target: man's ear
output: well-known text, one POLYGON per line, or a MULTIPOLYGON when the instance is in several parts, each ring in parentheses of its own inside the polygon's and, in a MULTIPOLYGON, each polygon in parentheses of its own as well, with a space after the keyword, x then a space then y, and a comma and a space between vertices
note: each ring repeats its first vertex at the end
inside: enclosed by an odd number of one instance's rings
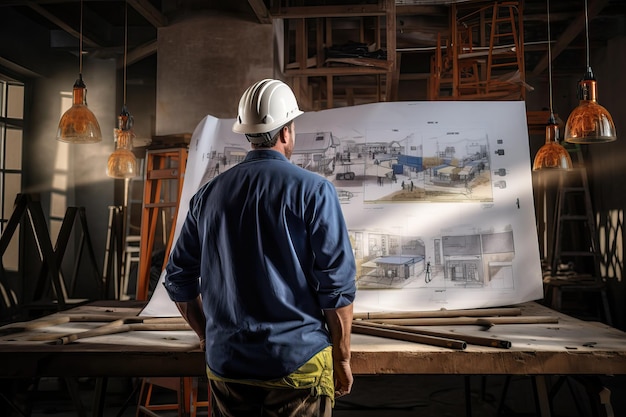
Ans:
POLYGON ((288 126, 284 126, 281 128, 280 135, 280 140, 282 143, 286 143, 287 142, 286 137, 286 133, 287 135, 290 131, 288 126))

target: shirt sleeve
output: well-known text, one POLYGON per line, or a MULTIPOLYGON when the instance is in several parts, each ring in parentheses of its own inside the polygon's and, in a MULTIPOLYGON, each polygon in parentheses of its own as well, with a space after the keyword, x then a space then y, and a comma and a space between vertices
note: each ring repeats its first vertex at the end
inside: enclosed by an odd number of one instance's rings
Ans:
POLYGON ((319 302, 322 309, 334 309, 351 304, 354 300, 356 292, 355 274, 356 270, 354 256, 345 221, 335 189, 328 181, 323 181, 314 198, 312 216, 310 222, 310 241, 314 254, 314 264, 312 274, 315 281, 319 302))
POLYGON ((191 200, 190 207, 178 238, 172 249, 166 268, 166 273, 164 281, 164 285, 171 300, 177 302, 184 302, 193 300, 200 294, 200 281, 201 245, 197 230, 197 220, 194 215, 194 211, 192 207, 194 199, 191 200))

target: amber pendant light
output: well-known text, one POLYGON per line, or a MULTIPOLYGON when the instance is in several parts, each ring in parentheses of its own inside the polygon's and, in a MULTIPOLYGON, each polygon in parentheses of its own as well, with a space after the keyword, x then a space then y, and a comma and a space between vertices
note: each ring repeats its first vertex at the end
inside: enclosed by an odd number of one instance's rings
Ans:
POLYGON ((116 148, 114 152, 108 158, 106 174, 110 177, 122 179, 137 176, 137 162, 136 158, 132 152, 132 146, 135 135, 132 129, 133 123, 133 118, 128 111, 126 104, 126 78, 127 56, 127 35, 128 31, 127 14, 127 1, 125 7, 125 22, 124 45, 123 80, 123 97, 124 103, 120 114, 118 117, 118 122, 117 127, 114 131, 114 136, 116 148))
POLYGON ((68 143, 79 144, 83 144, 100 142, 102 138, 100 127, 98 122, 95 116, 87 106, 86 95, 86 87, 82 78, 82 47, 83 37, 82 33, 83 19, 83 2, 81 1, 80 24, 79 49, 79 77, 76 81, 73 87, 73 105, 63 115, 60 120, 57 133, 57 140, 68 143))
POLYGON ((548 42, 548 50, 549 90, 550 116, 546 126, 545 139, 545 143, 539 150, 535 156, 533 166, 533 171, 558 169, 565 170, 572 169, 572 161, 568 151, 559 143, 559 129, 555 119, 553 111, 552 64, 550 25, 550 2, 547 0, 548 42))
POLYGON ((133 119, 124 104, 118 119, 118 127, 114 129, 116 149, 108 158, 106 174, 110 177, 123 179, 133 177, 137 175, 137 163, 136 158, 132 152, 132 142, 135 135, 132 129, 133 119))
POLYGON ((608 111, 597 102, 597 82, 595 78, 590 65, 589 50, 588 15, 587 0, 585 0, 586 55, 587 63, 587 70, 585 75, 578 85, 578 90, 579 104, 572 112, 568 118, 565 129, 565 141, 570 143, 583 144, 590 144, 611 142, 616 140, 617 136, 615 126, 612 117, 608 111))

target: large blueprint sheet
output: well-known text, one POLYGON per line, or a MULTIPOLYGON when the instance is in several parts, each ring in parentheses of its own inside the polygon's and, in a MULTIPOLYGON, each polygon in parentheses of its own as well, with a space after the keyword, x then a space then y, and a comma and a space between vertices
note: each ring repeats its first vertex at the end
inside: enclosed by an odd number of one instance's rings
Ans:
MULTIPOLYGON (((357 297, 354 311, 432 310, 476 308, 509 305, 542 298, 543 290, 534 210, 525 102, 406 102, 380 103, 306 113, 296 119, 296 143, 291 162, 328 178, 334 184, 343 208, 357 263, 357 297)), ((189 199, 200 186, 242 160, 250 148, 245 138, 231 131, 233 120, 207 116, 196 128, 191 141, 175 236, 186 214, 189 199)), ((162 288, 158 286, 143 314, 156 315, 178 314, 162 288)))

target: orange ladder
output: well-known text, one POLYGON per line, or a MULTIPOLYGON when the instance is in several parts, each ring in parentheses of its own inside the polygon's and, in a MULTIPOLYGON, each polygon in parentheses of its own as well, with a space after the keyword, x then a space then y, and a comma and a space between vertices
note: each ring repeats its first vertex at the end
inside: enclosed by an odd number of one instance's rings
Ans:
MULTIPOLYGON (((493 6, 490 35, 489 52, 487 62, 486 87, 488 93, 490 90, 511 89, 512 82, 503 82, 498 78, 508 73, 519 73, 520 81, 524 81, 523 30, 521 6, 518 1, 506 1, 504 2, 495 2, 493 6), (506 45, 512 45, 512 50, 505 50, 501 48, 506 45)), ((520 82, 520 89, 523 99, 525 96, 525 89, 520 82)))
POLYGON ((187 147, 180 146, 176 148, 162 149, 153 149, 146 152, 144 195, 142 210, 139 258, 139 270, 137 278, 136 300, 147 300, 149 295, 150 272, 157 231, 161 231, 162 237, 161 242, 165 250, 165 257, 162 268, 165 264, 171 247, 178 210, 178 206, 182 189, 188 153, 187 147), (166 218, 167 214, 171 215, 169 219, 166 218), (158 219, 162 219, 159 225, 158 219))

